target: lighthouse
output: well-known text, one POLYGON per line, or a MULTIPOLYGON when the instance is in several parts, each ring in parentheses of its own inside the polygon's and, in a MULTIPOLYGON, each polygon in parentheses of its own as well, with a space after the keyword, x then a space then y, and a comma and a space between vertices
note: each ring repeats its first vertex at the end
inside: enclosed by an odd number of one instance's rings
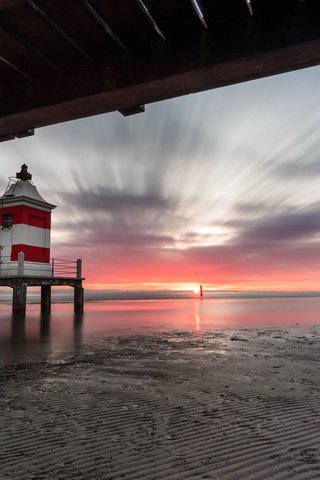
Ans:
POLYGON ((82 260, 64 260, 58 259, 50 261, 51 212, 56 206, 46 201, 40 194, 32 181, 32 176, 28 171, 27 165, 23 164, 16 177, 10 177, 5 193, 0 197, 0 286, 6 286, 13 289, 12 306, 13 312, 25 313, 27 298, 27 287, 41 287, 41 312, 46 313, 51 311, 51 286, 71 286, 74 290, 74 312, 83 312, 84 290, 82 284, 82 260))
POLYGON ((5 192, 0 198, 0 219, 1 223, 0 236, 0 277, 7 276, 15 276, 20 274, 19 269, 19 255, 24 254, 24 270, 23 274, 35 277, 47 277, 51 275, 52 271, 50 264, 50 244, 51 222, 51 212, 56 206, 46 201, 39 193, 36 187, 32 182, 32 176, 28 171, 27 165, 23 164, 15 179, 11 178, 5 192))

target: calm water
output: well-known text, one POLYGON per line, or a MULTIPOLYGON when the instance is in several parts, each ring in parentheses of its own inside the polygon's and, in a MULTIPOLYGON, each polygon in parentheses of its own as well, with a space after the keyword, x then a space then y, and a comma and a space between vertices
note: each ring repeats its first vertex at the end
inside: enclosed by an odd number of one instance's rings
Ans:
POLYGON ((144 334, 167 331, 188 331, 199 332, 218 329, 261 328, 286 327, 305 328, 320 324, 320 298, 302 298, 208 299, 201 301, 197 299, 126 300, 91 302, 87 303, 83 315, 74 315, 72 304, 53 304, 51 315, 41 316, 38 305, 28 305, 25 317, 13 316, 9 305, 0 304, 0 364, 7 363, 29 361, 58 361, 86 346, 94 345, 105 337, 134 334, 144 334))

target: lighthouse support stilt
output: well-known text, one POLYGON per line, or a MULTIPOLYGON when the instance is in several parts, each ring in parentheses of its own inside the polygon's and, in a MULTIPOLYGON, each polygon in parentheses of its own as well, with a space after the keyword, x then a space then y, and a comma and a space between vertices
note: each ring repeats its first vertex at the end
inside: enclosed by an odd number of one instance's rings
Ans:
POLYGON ((83 311, 84 301, 84 288, 81 286, 75 286, 74 289, 74 311, 77 312, 81 312, 83 311))
POLYGON ((51 293, 52 287, 64 287, 68 286, 74 288, 74 312, 83 312, 84 308, 84 290, 82 283, 83 278, 67 277, 33 277, 24 275, 26 276, 20 277, 12 276, 0 277, 0 287, 9 287, 13 289, 12 310, 13 312, 22 313, 24 314, 26 310, 27 296, 27 287, 41 287, 41 314, 50 314, 51 310, 51 293))
POLYGON ((14 286, 13 287, 13 297, 12 308, 13 312, 17 312, 24 313, 26 309, 27 290, 27 286, 24 284, 19 284, 14 286))
POLYGON ((51 285, 41 285, 41 312, 43 313, 50 312, 51 310, 51 285))

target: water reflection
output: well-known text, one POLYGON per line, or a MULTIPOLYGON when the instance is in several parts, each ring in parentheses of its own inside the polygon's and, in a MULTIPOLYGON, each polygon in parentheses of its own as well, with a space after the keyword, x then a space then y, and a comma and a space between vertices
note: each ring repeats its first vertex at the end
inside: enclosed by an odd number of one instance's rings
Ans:
POLYGON ((15 347, 18 347, 24 344, 26 340, 25 323, 25 315, 26 314, 23 313, 19 314, 12 314, 11 319, 11 345, 15 347))
POLYGON ((82 341, 83 329, 83 325, 84 313, 82 312, 74 312, 73 318, 73 322, 74 342, 74 347, 76 352, 80 350, 81 349, 82 341))
POLYGON ((48 342, 50 338, 50 329, 51 313, 41 313, 40 316, 40 340, 43 344, 44 343, 48 342))
POLYGON ((261 328, 298 326, 302 328, 320 323, 320 298, 275 298, 271 299, 183 299, 141 300, 120 300, 86 304, 85 313, 73 313, 73 304, 54 304, 51 313, 39 313, 39 305, 28 305, 26 315, 12 315, 10 305, 0 304, 0 362, 41 361, 53 361, 80 351, 84 344, 90 346, 102 341, 105 337, 140 333, 145 334, 167 331, 191 331, 199 333, 214 329, 261 328))
POLYGON ((82 345, 83 325, 83 313, 73 313, 69 305, 65 306, 60 306, 55 313, 40 313, 38 306, 32 305, 28 305, 27 313, 11 313, 8 305, 0 305, 0 363, 26 361, 33 360, 46 361, 50 360, 57 355, 58 357, 67 352, 79 351, 82 345))
POLYGON ((203 313, 203 309, 202 305, 203 299, 202 297, 200 300, 195 302, 195 331, 200 333, 201 329, 203 313))

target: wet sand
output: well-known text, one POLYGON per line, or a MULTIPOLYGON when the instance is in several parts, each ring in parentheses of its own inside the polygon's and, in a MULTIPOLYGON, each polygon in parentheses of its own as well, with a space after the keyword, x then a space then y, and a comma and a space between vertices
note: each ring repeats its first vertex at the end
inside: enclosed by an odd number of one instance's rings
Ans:
POLYGON ((55 362, 12 364, 0 368, 1 397, 0 479, 111 479, 172 479, 255 480, 320 479, 320 326, 307 329, 255 329, 201 333, 183 332, 125 336, 102 339, 55 362))

